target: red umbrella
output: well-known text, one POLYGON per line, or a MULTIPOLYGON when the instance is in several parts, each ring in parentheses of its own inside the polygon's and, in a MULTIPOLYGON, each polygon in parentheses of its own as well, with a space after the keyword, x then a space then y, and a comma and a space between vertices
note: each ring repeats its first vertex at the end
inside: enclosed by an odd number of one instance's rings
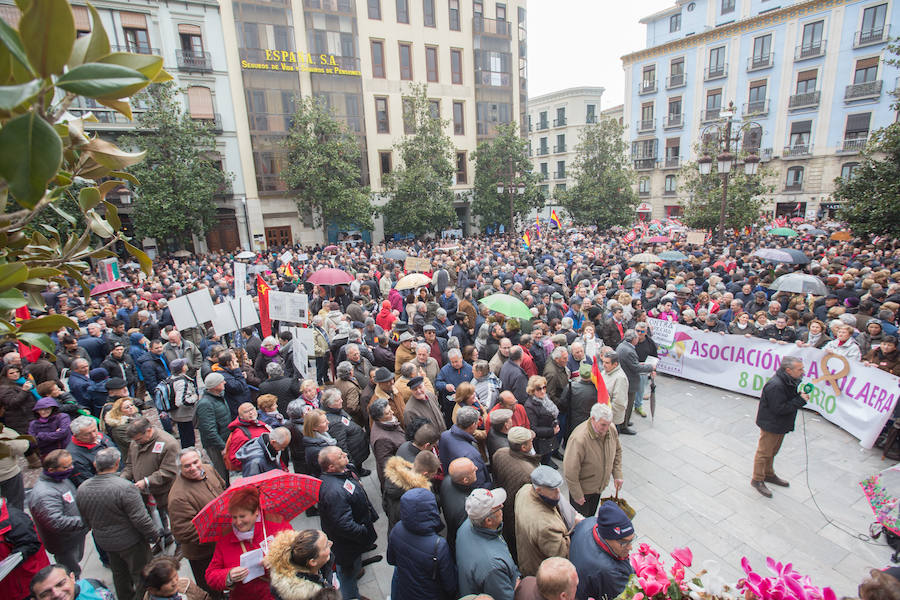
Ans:
POLYGON ((643 240, 647 243, 666 243, 670 241, 669 237, 665 236, 654 236, 643 240))
POLYGON ((334 285, 347 284, 353 281, 353 277, 348 273, 339 269, 333 268, 325 268, 317 271, 311 275, 307 280, 311 283, 321 285, 334 285))
POLYGON ((95 296, 104 294, 119 290, 130 288, 133 284, 118 280, 113 281, 110 281, 99 284, 91 289, 90 294, 91 296, 95 296))
POLYGON ((320 480, 310 476, 275 470, 251 477, 239 479, 224 492, 205 506, 192 520, 202 544, 218 540, 231 529, 231 517, 228 511, 229 500, 236 490, 249 487, 256 487, 260 493, 260 509, 262 517, 278 515, 288 521, 315 504, 318 500, 320 480))
POLYGON ((323 248, 324 253, 325 252, 333 252, 339 250, 338 246, 334 245, 330 245, 323 248))

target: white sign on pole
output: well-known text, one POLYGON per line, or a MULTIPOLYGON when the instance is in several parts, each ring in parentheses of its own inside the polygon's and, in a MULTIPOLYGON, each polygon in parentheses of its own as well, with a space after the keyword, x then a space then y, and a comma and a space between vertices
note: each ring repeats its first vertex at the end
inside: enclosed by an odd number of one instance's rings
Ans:
POLYGON ((235 262, 233 264, 234 288, 235 292, 234 294, 236 298, 246 295, 247 263, 235 262))
POLYGON ((304 261, 304 262, 309 260, 309 257, 307 253, 301 253, 297 257, 299 261, 304 261))
POLYGON ((272 320, 284 321, 294 323, 308 323, 308 299, 307 295, 270 290, 268 295, 269 297, 269 315, 272 320))
POLYGON ((169 301, 168 305, 174 322, 177 329, 180 330, 196 327, 197 323, 192 310, 187 296, 180 296, 169 301))
POLYGON ((249 327, 260 322, 258 312, 250 296, 244 296, 239 299, 232 301, 234 307, 234 311, 237 316, 239 328, 249 327))
POLYGON ((292 251, 288 250, 287 250, 281 255, 280 255, 279 259, 281 263, 285 264, 293 260, 293 255, 292 251))
POLYGON ((177 329, 180 330, 187 329, 212 320, 215 312, 214 305, 207 289, 201 289, 185 296, 181 296, 174 299, 169 303, 170 310, 177 329))
POLYGON ((229 300, 214 306, 214 311, 212 321, 213 328, 217 335, 224 335, 235 331, 239 328, 236 319, 236 315, 233 311, 233 306, 229 300))
POLYGON ((294 365, 303 378, 309 377, 309 358, 312 347, 312 341, 311 336, 307 336, 304 332, 311 332, 312 330, 296 327, 292 327, 290 330, 292 334, 292 345, 294 365))

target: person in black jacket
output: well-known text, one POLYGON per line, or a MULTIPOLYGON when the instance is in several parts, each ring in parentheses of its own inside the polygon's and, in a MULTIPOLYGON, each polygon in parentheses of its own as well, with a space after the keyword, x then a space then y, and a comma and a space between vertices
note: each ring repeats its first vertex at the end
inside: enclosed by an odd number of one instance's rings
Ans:
POLYGON ((300 396, 300 383, 298 379, 286 376, 284 372, 284 367, 279 362, 270 362, 266 367, 266 371, 268 378, 260 384, 259 389, 260 395, 269 394, 276 396, 278 410, 281 414, 286 415, 287 407, 290 402, 300 396))
POLYGON ((765 484, 770 483, 788 488, 789 483, 776 475, 773 468, 774 458, 781 446, 785 434, 794 430, 797 411, 809 401, 809 394, 798 392, 798 386, 804 373, 803 360, 798 357, 788 356, 783 358, 779 369, 763 388, 755 423, 760 427, 760 436, 754 460, 753 474, 751 484, 759 493, 766 497, 772 497, 772 493, 765 484))
POLYGON ((346 451, 361 477, 367 476, 371 472, 362 466, 370 454, 367 432, 355 422, 343 408, 343 399, 340 391, 335 388, 324 390, 320 403, 329 424, 328 433, 335 439, 336 445, 346 451))
POLYGON ((374 522, 379 518, 356 473, 347 467, 349 460, 346 453, 336 446, 329 446, 319 451, 319 463, 322 473, 319 494, 319 505, 321 525, 323 531, 333 543, 333 551, 342 594, 348 598, 359 598, 357 580, 363 565, 380 561, 383 557, 379 555, 362 560, 362 556, 377 539, 374 522))
POLYGON ((158 384, 166 380, 171 373, 163 355, 163 343, 160 339, 151 340, 149 352, 140 357, 137 364, 142 374, 147 392, 152 398, 155 390, 158 384))

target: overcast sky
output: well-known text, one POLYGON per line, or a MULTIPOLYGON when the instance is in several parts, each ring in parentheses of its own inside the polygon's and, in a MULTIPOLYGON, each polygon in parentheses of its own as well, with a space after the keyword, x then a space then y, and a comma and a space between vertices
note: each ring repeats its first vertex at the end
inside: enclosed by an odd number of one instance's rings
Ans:
POLYGON ((624 96, 624 75, 620 56, 644 47, 645 27, 637 21, 643 17, 674 5, 674 0, 533 0, 528 3, 528 90, 531 97, 575 86, 603 86, 605 90, 601 103, 603 110, 622 103, 624 96))

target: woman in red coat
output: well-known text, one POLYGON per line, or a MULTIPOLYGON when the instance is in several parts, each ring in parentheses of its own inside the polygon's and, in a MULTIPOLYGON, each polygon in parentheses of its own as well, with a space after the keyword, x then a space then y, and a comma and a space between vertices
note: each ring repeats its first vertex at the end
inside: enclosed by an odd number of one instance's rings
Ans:
POLYGON ((8 504, 5 498, 0 497, 0 560, 16 552, 21 552, 23 559, 7 576, 0 581, 0 598, 7 600, 22 600, 30 596, 29 584, 33 576, 39 571, 50 564, 44 547, 28 514, 8 504))
POLYGON ((291 528, 288 522, 259 521, 259 491, 254 488, 245 488, 234 493, 229 502, 229 511, 232 521, 232 530, 216 543, 212 559, 206 571, 206 581, 211 588, 218 591, 230 590, 230 600, 272 600, 268 573, 243 584, 248 574, 248 568, 240 566, 240 558, 242 554, 259 548, 265 538, 270 543, 278 532, 291 528))

